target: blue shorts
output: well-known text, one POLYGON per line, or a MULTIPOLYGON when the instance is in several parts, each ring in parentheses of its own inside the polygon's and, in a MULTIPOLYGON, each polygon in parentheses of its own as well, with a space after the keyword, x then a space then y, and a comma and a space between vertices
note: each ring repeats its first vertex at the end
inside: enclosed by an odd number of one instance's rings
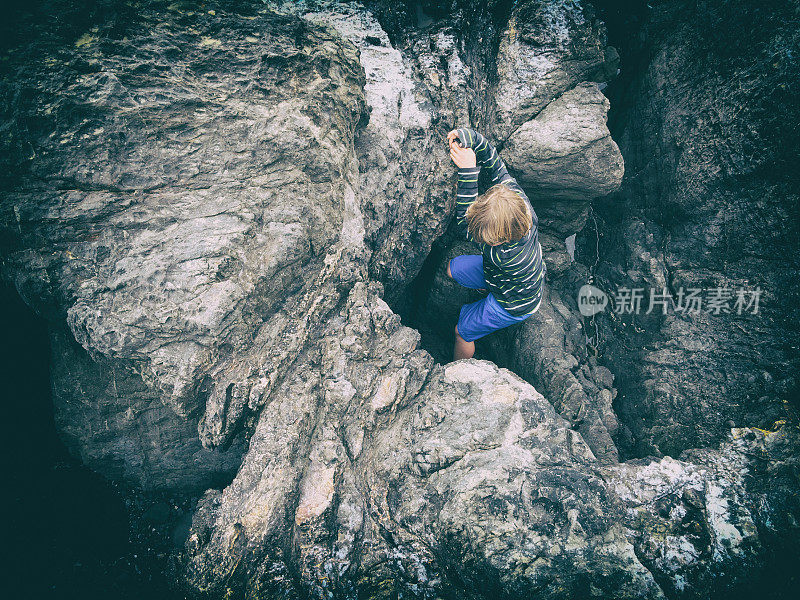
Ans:
MULTIPOLYGON (((470 342, 480 338, 492 332, 523 321, 532 315, 528 315, 514 316, 504 309, 490 292, 487 297, 473 303, 462 306, 457 325, 458 334, 466 341, 470 342)), ((483 274, 483 257, 479 255, 462 255, 454 258, 450 261, 450 271, 453 278, 464 287, 475 289, 486 289, 487 285, 483 274)))

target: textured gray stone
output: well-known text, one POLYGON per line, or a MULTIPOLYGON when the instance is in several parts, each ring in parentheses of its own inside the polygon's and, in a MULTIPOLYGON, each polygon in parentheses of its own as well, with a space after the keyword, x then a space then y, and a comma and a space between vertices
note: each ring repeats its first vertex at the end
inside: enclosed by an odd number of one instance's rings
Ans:
POLYGON ((599 90, 596 84, 582 82, 549 104, 533 119, 524 123, 508 138, 502 155, 535 204, 543 231, 561 240, 583 229, 590 200, 614 192, 621 183, 624 171, 622 156, 606 125, 606 115, 610 105, 608 100, 599 90))
POLYGON ((532 120, 553 101, 582 81, 607 81, 616 74, 618 58, 615 50, 607 46, 605 26, 593 14, 591 6, 585 2, 566 0, 523 0, 516 3, 500 36, 497 58, 497 128, 496 135, 504 140, 510 137, 519 127, 532 120))
POLYGON ((583 439, 540 393, 514 374, 487 361, 469 360, 437 366, 419 344, 419 333, 403 326, 380 297, 380 287, 358 283, 316 343, 295 364, 261 415, 243 466, 228 489, 207 494, 196 511, 184 559, 189 585, 219 597, 242 589, 277 597, 296 595, 385 598, 408 594, 430 597, 524 598, 534 590, 540 598, 608 597, 661 599, 666 593, 702 597, 724 579, 732 582, 764 561, 760 535, 788 526, 798 509, 791 476, 796 460, 796 431, 787 429, 773 434, 740 429, 719 450, 698 451, 686 461, 667 459, 602 466, 583 439), (766 464, 777 476, 766 492, 752 476, 766 464), (754 499, 761 498, 766 511, 753 508, 754 499))
POLYGON ((237 435, 224 450, 203 448, 199 439, 196 421, 179 416, 164 403, 160 395, 144 383, 138 373, 123 364, 105 359, 92 359, 68 332, 52 331, 50 336, 51 352, 51 381, 56 428, 69 448, 78 455, 83 463, 112 480, 130 482, 146 490, 159 489, 201 490, 227 484, 237 471, 246 448, 244 435, 237 435))
MULTIPOLYGON (((793 166, 800 154, 794 128, 799 117, 797 97, 800 71, 793 57, 800 45, 793 2, 774 2, 766 12, 747 2, 691 4, 677 1, 665 3, 650 14, 640 34, 630 38, 629 55, 649 57, 638 76, 619 91, 618 140, 628 165, 620 192, 596 203, 600 234, 599 286, 613 294, 620 287, 666 290, 675 299, 664 316, 659 305, 647 316, 647 297, 640 315, 606 315, 598 319, 601 349, 618 377, 620 418, 635 434, 627 453, 677 455, 684 449, 718 444, 734 425, 774 429, 776 422, 791 418, 797 398, 799 301, 798 256, 800 191, 793 166), (762 290, 757 314, 735 308, 737 290, 745 290, 747 302, 758 287, 762 290), (691 289, 701 290, 702 312, 682 312, 691 289), (716 315, 708 301, 721 288, 722 304, 716 315)), ((590 226, 587 255, 594 257, 596 238, 590 226)))
MULTIPOLYGON (((423 3, 435 19, 388 2, 239 3, 199 12, 183 4, 140 3, 136 11, 75 32, 39 31, 2 62, 15 77, 3 81, 2 272, 52 325, 55 412, 58 428, 72 450, 99 473, 144 487, 203 492, 185 542, 172 558, 185 591, 210 597, 285 598, 463 598, 705 597, 724 594, 764 568, 772 554, 797 549, 797 426, 790 418, 767 431, 751 427, 715 428, 712 447, 619 463, 615 442, 634 429, 611 410, 617 387, 630 383, 630 370, 602 366, 575 308, 572 289, 589 269, 568 257, 561 240, 583 227, 589 200, 617 185, 620 157, 605 128, 606 102, 592 82, 613 77, 615 57, 589 7, 580 2, 486 2, 423 3), (442 139, 449 128, 469 124, 482 128, 503 145, 526 187, 552 190, 536 202, 552 277, 542 309, 525 324, 487 338, 478 349, 494 359, 437 364, 420 342, 432 332, 447 352, 458 305, 474 297, 443 277, 444 259, 467 249, 448 226, 453 206, 453 174, 442 139), (427 293, 423 334, 402 324, 392 308, 408 306, 414 291, 427 293)), ((634 250, 617 268, 659 273, 659 249, 669 242, 634 221, 620 248, 634 250)), ((662 368, 658 355, 694 366, 691 346, 648 355, 648 369, 662 368)), ((766 374, 749 382, 777 395, 793 391, 787 377, 766 374)), ((670 408, 705 417, 706 397, 670 408)), ((692 390, 718 377, 688 370, 692 390)), ((694 246, 685 239, 674 252, 692 258, 694 246)), ((783 335, 767 328, 768 344, 785 344, 783 335)), ((656 413, 651 433, 669 425, 656 413)))
POLYGON ((290 3, 274 2, 270 5, 332 29, 359 48, 359 59, 366 76, 364 92, 369 112, 369 122, 358 130, 354 142, 359 164, 358 199, 364 216, 365 241, 370 250, 369 276, 385 284, 387 297, 397 300, 422 266, 434 240, 444 232, 454 205, 452 164, 444 140, 454 123, 467 122, 466 67, 459 58, 456 35, 446 28, 437 34, 429 33, 408 40, 399 48, 395 47, 375 16, 356 2, 316 0, 290 3), (448 69, 442 70, 442 62, 448 62, 448 69))
MULTIPOLYGON (((34 86, 35 98, 16 106, 11 131, 23 131, 29 110, 45 114, 34 160, 26 159, 20 182, 6 195, 4 220, 16 247, 7 257, 5 267, 27 302, 56 322, 66 323, 72 335, 90 355, 117 363, 127 373, 137 373, 178 417, 197 427, 206 448, 229 443, 248 409, 256 407, 284 364, 301 347, 313 323, 338 301, 337 281, 350 279, 363 267, 353 266, 364 250, 355 195, 357 164, 352 137, 366 109, 363 96, 364 77, 355 47, 297 17, 280 17, 258 8, 217 16, 170 13, 166 22, 156 10, 143 10, 142 21, 121 41, 112 30, 93 30, 63 49, 59 59, 46 62, 36 79, 19 78, 15 84, 34 86), (75 76, 72 68, 85 62, 89 72, 75 76)), ((119 461, 141 460, 121 447, 91 448, 96 438, 81 436, 68 439, 85 458, 110 452, 119 461)), ((81 397, 60 396, 58 402, 82 402, 81 397)), ((176 442, 184 436, 182 424, 175 429, 176 442)), ((163 444, 170 444, 170 428, 165 428, 163 444)), ((158 481, 157 471, 144 479, 158 481)))

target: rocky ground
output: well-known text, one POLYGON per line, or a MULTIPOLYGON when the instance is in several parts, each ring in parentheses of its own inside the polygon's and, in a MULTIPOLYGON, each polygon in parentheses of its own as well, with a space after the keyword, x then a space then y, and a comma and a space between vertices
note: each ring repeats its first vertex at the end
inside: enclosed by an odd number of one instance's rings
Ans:
POLYGON ((798 7, 788 0, 762 10, 745 2, 588 3, 571 0, 411 2, 106 2, 43 2, 16 11, 3 49, 0 234, 3 276, 46 325, 55 429, 71 455, 121 489, 134 534, 178 594, 211 598, 703 598, 763 591, 790 595, 798 548, 797 348, 798 330, 796 159, 798 7), (542 308, 523 324, 480 340, 476 360, 448 362, 459 305, 476 298, 445 277, 446 259, 472 250, 452 224, 455 176, 443 141, 448 129, 475 126, 492 138, 537 209, 548 276, 542 308), (609 293, 621 285, 669 289, 758 286, 765 290, 759 314, 580 315, 575 292, 590 278, 609 293))

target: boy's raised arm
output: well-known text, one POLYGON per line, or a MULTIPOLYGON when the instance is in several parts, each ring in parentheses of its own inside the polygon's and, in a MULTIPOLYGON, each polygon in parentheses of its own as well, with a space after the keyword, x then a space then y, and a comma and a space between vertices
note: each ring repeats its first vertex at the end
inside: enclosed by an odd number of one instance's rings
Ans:
POLYGON ((466 225, 466 214, 468 207, 478 198, 478 180, 481 167, 487 168, 493 185, 502 184, 518 192, 527 203, 533 218, 533 227, 537 226, 538 220, 527 196, 522 188, 508 172, 506 167, 493 144, 483 135, 470 128, 460 128, 450 132, 448 136, 451 152, 451 157, 458 167, 458 173, 456 215, 457 223, 464 226, 467 230, 467 238, 473 241, 466 225))
POLYGON ((457 185, 456 210, 457 224, 466 226, 466 215, 467 209, 471 203, 475 201, 478 195, 478 181, 480 170, 479 166, 473 167, 459 167, 457 185))
MULTIPOLYGON (((519 193, 526 201, 533 216, 534 226, 538 225, 538 219, 526 194, 515 178, 511 176, 493 144, 484 136, 475 130, 468 128, 459 128, 453 132, 466 148, 472 148, 476 156, 477 164, 487 168, 493 185, 502 184, 519 193)), ((477 182, 475 182, 476 190, 475 190, 477 196, 477 182)))
POLYGON ((456 130, 459 139, 465 147, 473 149, 476 155, 478 164, 488 169, 492 185, 502 183, 508 186, 521 189, 514 178, 509 174, 505 165, 493 144, 484 136, 475 130, 468 128, 460 128, 456 130))
POLYGON ((466 214, 468 207, 478 198, 478 180, 481 167, 477 165, 477 157, 473 150, 458 144, 455 140, 457 134, 455 130, 448 133, 448 140, 451 158, 458 168, 456 199, 456 219, 458 224, 464 226, 467 231, 467 238, 472 239, 466 226, 466 214))

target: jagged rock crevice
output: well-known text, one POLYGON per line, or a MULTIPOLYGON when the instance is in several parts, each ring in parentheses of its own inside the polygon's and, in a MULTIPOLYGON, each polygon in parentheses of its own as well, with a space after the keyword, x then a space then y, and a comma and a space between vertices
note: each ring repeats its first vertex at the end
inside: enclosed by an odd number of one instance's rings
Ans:
MULTIPOLYGON (((573 264, 564 240, 579 231, 586 221, 591 199, 615 189, 623 175, 622 157, 605 124, 609 103, 598 89, 616 74, 616 51, 607 46, 604 28, 590 8, 567 3, 523 3, 513 7, 500 3, 491 10, 458 2, 458 9, 419 29, 401 19, 397 43, 409 48, 412 56, 420 56, 418 38, 441 30, 455 32, 465 63, 470 89, 463 92, 467 98, 482 97, 470 102, 469 120, 493 137, 513 173, 525 187, 538 212, 542 245, 556 299, 574 295, 570 287, 582 269, 573 264)), ((612 436, 618 427, 610 403, 616 393, 610 373, 589 364, 580 323, 572 307, 560 302, 561 312, 552 313, 549 308, 516 329, 510 337, 505 333, 492 336, 480 344, 479 352, 522 375, 556 403, 564 415, 580 425, 594 451, 613 462, 617 455, 612 436)), ((445 262, 458 254, 478 252, 463 240, 463 233, 452 227, 435 243, 422 270, 400 302, 389 300, 410 325, 422 330, 425 345, 439 361, 449 360, 457 311, 462 303, 480 298, 447 280, 445 262)), ((383 6, 384 21, 397 28, 398 19, 388 19, 383 6)), ((432 60, 418 61, 421 65, 437 64, 432 60)))
MULTIPOLYGON (((617 14, 614 3, 600 3, 611 20, 637 20, 636 36, 615 24, 628 72, 608 89, 616 110, 612 129, 626 158, 626 176, 619 191, 595 203, 599 234, 598 285, 611 293, 622 287, 666 290, 676 299, 665 315, 658 304, 650 315, 646 296, 640 314, 603 314, 596 316, 599 350, 618 377, 617 411, 629 432, 624 443, 624 455, 677 454, 686 449, 716 445, 733 426, 780 427, 798 407, 797 375, 798 271, 798 184, 794 165, 800 155, 796 137, 798 68, 797 6, 792 2, 768 2, 762 8, 745 2, 693 4, 675 1, 617 14), (704 302, 718 289, 723 296, 720 308, 705 303, 702 311, 684 310, 693 288, 704 302), (746 302, 760 289, 758 312, 736 309, 737 290, 747 290, 746 302)), ((593 258, 598 239, 593 227, 588 227, 578 240, 578 252, 593 258)))

